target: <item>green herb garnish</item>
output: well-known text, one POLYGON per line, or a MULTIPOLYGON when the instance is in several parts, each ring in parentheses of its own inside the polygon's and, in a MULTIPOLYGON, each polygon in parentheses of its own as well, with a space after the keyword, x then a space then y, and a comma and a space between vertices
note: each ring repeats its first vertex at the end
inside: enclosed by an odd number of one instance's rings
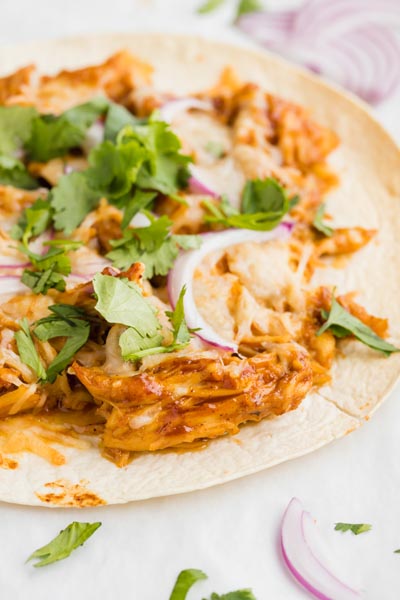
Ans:
POLYGON ((225 3, 225 0, 206 0, 196 11, 200 14, 206 14, 214 11, 225 3))
POLYGON ((194 235, 174 235, 170 233, 172 222, 166 215, 157 219, 146 212, 151 222, 149 226, 141 228, 130 228, 125 230, 122 239, 110 241, 113 249, 106 255, 117 268, 125 269, 135 262, 139 261, 145 264, 145 276, 150 279, 155 275, 166 275, 171 268, 178 255, 180 249, 189 249, 198 248, 201 243, 201 237, 194 235))
POLYGON ((232 227, 266 231, 275 228, 280 222, 289 209, 289 199, 283 187, 274 178, 268 178, 264 180, 247 181, 242 196, 241 213, 232 206, 227 198, 223 196, 219 204, 215 204, 207 200, 203 201, 203 206, 207 209, 210 214, 206 217, 206 221, 212 223, 220 224, 226 227, 232 227))
POLYGON ((21 329, 14 334, 18 350, 18 352, 23 363, 29 366, 36 374, 39 380, 46 380, 46 371, 44 366, 34 344, 30 331, 28 319, 23 318, 19 323, 21 329))
POLYGON ((178 576, 175 584, 171 594, 169 600, 185 600, 189 591, 194 584, 199 581, 207 579, 207 575, 200 570, 194 569, 187 569, 182 571, 178 576))
POLYGON ((15 158, 7 156, 0 156, 0 184, 13 186, 18 188, 31 190, 39 187, 37 180, 30 175, 23 163, 15 158))
POLYGON ((175 310, 167 313, 172 326, 173 341, 169 346, 162 345, 163 339, 161 332, 161 324, 157 317, 156 310, 143 295, 138 285, 125 279, 100 274, 96 274, 93 281, 94 288, 97 299, 96 309, 107 322, 120 324, 129 327, 121 335, 119 341, 122 357, 126 360, 136 361, 148 355, 172 352, 184 348, 190 341, 190 334, 184 318, 183 301, 185 289, 182 290, 178 301, 175 310))
POLYGON ((381 352, 387 356, 394 352, 398 352, 400 350, 374 333, 374 331, 358 319, 352 315, 340 305, 334 297, 332 297, 331 309, 329 313, 325 310, 321 311, 322 316, 326 321, 316 334, 317 336, 321 335, 324 331, 329 330, 337 337, 341 338, 353 335, 360 341, 371 348, 381 352))
POLYGON ((101 526, 101 522, 89 523, 77 522, 73 522, 63 530, 48 544, 40 548, 30 555, 26 562, 37 559, 37 562, 32 566, 37 567, 42 567, 66 558, 76 549, 80 546, 101 526))
POLYGON ((249 14, 249 13, 261 11, 263 8, 262 2, 259 1, 261 0, 240 0, 238 5, 237 12, 237 18, 245 14, 249 14))
POLYGON ((257 600, 250 589, 242 589, 244 590, 239 590, 225 594, 221 595, 214 593, 210 596, 209 600, 257 600))
POLYGON ((356 524, 344 523, 338 522, 340 523, 336 523, 335 528, 336 531, 340 531, 344 532, 351 531, 354 535, 358 535, 365 532, 369 531, 372 529, 372 525, 368 524, 356 524))
POLYGON ((85 311, 77 307, 61 304, 49 306, 52 315, 41 319, 34 324, 34 335, 42 341, 47 341, 54 338, 61 337, 67 337, 66 341, 62 349, 50 364, 46 373, 46 379, 51 382, 55 380, 57 375, 69 364, 76 353, 88 340, 90 332, 90 324, 88 321, 88 316, 85 311))
POLYGON ((314 228, 328 237, 332 236, 334 232, 334 229, 324 223, 323 221, 325 213, 325 205, 324 203, 319 206, 314 218, 313 223, 314 228))

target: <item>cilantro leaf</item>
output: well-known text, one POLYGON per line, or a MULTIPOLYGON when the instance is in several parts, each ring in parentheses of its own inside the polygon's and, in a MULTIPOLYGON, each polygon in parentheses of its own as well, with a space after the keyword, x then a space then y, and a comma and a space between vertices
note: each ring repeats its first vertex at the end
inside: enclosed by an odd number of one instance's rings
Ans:
POLYGON ((93 280, 94 289, 97 299, 96 309, 103 317, 107 322, 120 324, 135 328, 142 336, 148 335, 153 336, 160 328, 160 324, 156 316, 156 311, 148 301, 144 298, 138 285, 125 279, 104 275, 97 273, 93 280))
POLYGON ((84 172, 74 172, 60 178, 58 185, 53 188, 50 194, 50 203, 55 212, 54 217, 54 225, 57 230, 63 230, 66 235, 71 234, 74 229, 79 226, 88 213, 96 207, 102 194, 89 187, 84 172))
POLYGON ((134 216, 142 210, 148 209, 151 204, 157 195, 155 192, 148 192, 136 189, 133 195, 130 199, 125 202, 124 207, 124 212, 123 219, 121 223, 121 228, 123 229, 127 227, 134 216))
POLYGON ((124 106, 114 103, 110 103, 105 122, 104 140, 115 142, 118 134, 125 126, 129 125, 133 126, 144 121, 132 115, 124 106))
POLYGON ((288 211, 289 205, 289 201, 286 192, 279 182, 272 178, 267 178, 263 180, 259 179, 248 181, 245 186, 242 197, 242 212, 246 214, 263 213, 267 213, 271 214, 271 219, 281 218, 288 211))
POLYGON ((358 535, 365 532, 369 531, 372 529, 372 525, 368 524, 354 524, 337 522, 335 526, 335 530, 344 532, 351 531, 354 535, 358 535))
POLYGON ((214 11, 225 3, 225 0, 207 0, 196 10, 200 14, 204 14, 209 13, 214 11))
POLYGON ((45 115, 37 116, 32 122, 32 129, 31 134, 25 145, 31 159, 44 162, 56 157, 65 155, 69 150, 80 146, 84 140, 87 129, 108 109, 108 101, 104 98, 96 98, 86 103, 76 106, 66 111, 59 116, 49 115, 45 115))
POLYGON ((185 600, 189 591, 194 584, 199 581, 207 579, 207 575, 200 570, 196 569, 187 569, 180 572, 178 576, 175 584, 171 594, 169 600, 185 600))
POLYGON ((314 228, 325 235, 326 237, 330 237, 334 234, 334 229, 323 222, 325 211, 325 205, 323 202, 317 209, 312 225, 313 224, 314 228))
POLYGON ((200 236, 190 235, 170 235, 170 228, 173 222, 165 215, 157 219, 153 217, 150 225, 142 228, 132 228, 126 229, 122 239, 110 241, 113 249, 106 255, 117 268, 125 269, 135 262, 139 261, 145 264, 145 276, 150 279, 155 275, 166 275, 171 268, 178 255, 180 248, 186 249, 199 247, 201 242, 200 236))
POLYGON ((43 255, 34 253, 26 246, 21 243, 17 248, 28 257, 36 270, 28 269, 24 270, 21 280, 24 284, 31 288, 34 293, 46 293, 50 288, 54 288, 60 291, 64 291, 66 286, 64 276, 68 275, 71 271, 71 260, 65 252, 75 250, 82 245, 82 243, 68 240, 54 240, 46 243, 50 246, 49 250, 43 255))
POLYGON ((76 549, 80 546, 101 526, 101 522, 89 523, 77 522, 75 521, 70 524, 55 537, 51 542, 32 553, 27 560, 27 562, 31 560, 38 559, 33 567, 41 567, 66 558, 76 549))
POLYGON ((121 334, 119 341, 121 352, 123 359, 127 361, 129 360, 134 361, 139 360, 149 355, 157 354, 167 352, 166 347, 162 345, 163 337, 160 333, 147 333, 143 335, 137 331, 137 329, 130 327, 121 334))
POLYGON ((175 194, 179 188, 186 185, 189 178, 188 164, 193 161, 190 157, 180 153, 181 145, 179 138, 173 133, 168 123, 157 120, 157 115, 152 115, 147 123, 123 129, 120 136, 120 144, 136 141, 147 151, 147 157, 138 175, 137 184, 140 188, 155 190, 168 195, 175 194))
POLYGON ((322 316, 326 321, 316 334, 318 336, 327 330, 331 330, 334 335, 340 338, 353 335, 360 341, 371 348, 381 352, 387 356, 394 352, 399 352, 398 348, 381 338, 370 328, 343 308, 333 296, 330 312, 322 311, 322 316))
POLYGON ((400 554, 400 549, 398 549, 393 552, 399 554, 400 554))
POLYGON ((240 0, 238 5, 237 12, 237 18, 245 14, 246 14, 263 10, 263 6, 260 0, 240 0))
POLYGON ((173 344, 176 349, 186 346, 190 341, 191 336, 185 320, 184 307, 184 298, 186 291, 186 286, 184 286, 181 291, 177 302, 174 311, 167 311, 166 314, 169 318, 173 329, 173 338, 174 342, 173 344))
POLYGON ((89 168, 85 175, 87 181, 91 188, 99 191, 99 194, 115 201, 126 196, 130 191, 137 178, 138 172, 147 156, 147 152, 135 139, 126 143, 114 145, 110 140, 104 142, 92 150, 89 156, 89 168))
POLYGON ((34 203, 34 204, 24 210, 21 217, 16 225, 11 229, 11 238, 18 240, 22 240, 23 244, 27 245, 31 237, 36 237, 45 231, 50 225, 52 220, 53 210, 48 200, 44 200, 39 197, 34 203))
POLYGON ((0 154, 10 157, 15 157, 17 152, 20 150, 31 135, 32 122, 39 115, 34 107, 12 106, 2 106, 0 109, 0 129, 1 133, 0 140, 0 154))
POLYGON ((90 332, 90 325, 87 319, 86 313, 81 309, 72 306, 60 304, 48 307, 53 314, 48 317, 42 318, 34 324, 34 333, 37 338, 44 341, 58 337, 66 337, 67 339, 62 349, 50 364, 47 370, 47 377, 48 381, 53 382, 58 374, 68 365, 75 354, 87 342, 90 332))
POLYGON ((29 321, 24 317, 19 323, 21 329, 14 334, 19 354, 23 363, 29 366, 36 374, 39 380, 46 380, 46 372, 40 357, 33 342, 29 327, 29 321))
POLYGON ((13 186, 18 188, 27 189, 34 189, 39 187, 37 180, 30 175, 22 162, 14 158, 2 155, 4 156, 0 156, 0 184, 13 186))
POLYGON ((242 211, 241 213, 232 206, 227 198, 223 196, 219 205, 207 200, 203 201, 203 205, 211 215, 205 217, 206 222, 222 224, 226 227, 231 227, 255 230, 270 230, 276 227, 290 208, 290 202, 284 189, 277 181, 272 178, 268 178, 264 180, 258 180, 248 181, 245 186, 242 197, 242 211))
POLYGON ((214 593, 211 596, 209 600, 257 600, 250 589, 242 589, 244 590, 239 590, 225 594, 221 595, 214 593))

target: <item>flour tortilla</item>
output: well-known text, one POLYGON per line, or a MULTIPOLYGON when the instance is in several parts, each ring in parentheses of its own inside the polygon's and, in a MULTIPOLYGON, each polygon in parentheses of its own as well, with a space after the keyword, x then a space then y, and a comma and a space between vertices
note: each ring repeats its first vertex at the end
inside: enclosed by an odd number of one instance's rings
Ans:
MULTIPOLYGON (((341 137, 341 145, 330 161, 340 175, 341 186, 328 197, 328 210, 335 226, 361 226, 380 229, 375 240, 354 255, 344 269, 323 269, 314 277, 314 283, 336 283, 340 292, 359 290, 359 301, 373 314, 388 317, 391 325, 391 341, 400 344, 400 154, 394 142, 359 101, 272 55, 195 38, 153 34, 122 34, 71 39, 20 46, 1 53, 0 72, 5 73, 29 62, 36 62, 41 71, 48 72, 96 63, 123 47, 155 66, 155 87, 179 94, 203 89, 215 83, 223 67, 232 65, 243 80, 259 83, 267 90, 311 109, 316 119, 334 130, 341 137)), ((54 467, 34 455, 15 455, 20 466, 15 470, 0 470, 0 500, 32 505, 64 506, 90 506, 100 502, 110 504, 186 492, 218 484, 253 473, 310 452, 356 429, 374 412, 394 385, 400 373, 400 355, 394 354, 389 359, 355 341, 343 344, 344 356, 338 358, 334 367, 332 384, 307 397, 297 410, 269 421, 243 427, 238 435, 215 440, 202 452, 145 454, 121 470, 101 457, 97 448, 82 451, 59 448, 68 458, 66 466, 54 467)))

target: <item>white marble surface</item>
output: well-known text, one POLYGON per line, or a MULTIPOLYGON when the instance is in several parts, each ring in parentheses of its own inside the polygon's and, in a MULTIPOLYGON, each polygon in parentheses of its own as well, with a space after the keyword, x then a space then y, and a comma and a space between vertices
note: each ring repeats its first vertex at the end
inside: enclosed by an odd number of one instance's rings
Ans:
MULTIPOLYGON (((398 388, 370 422, 348 437, 308 456, 227 485, 183 496, 87 511, 36 509, 0 504, 0 596, 6 600, 71 600, 167 600, 175 577, 181 569, 191 567, 201 568, 209 574, 209 581, 199 584, 189 595, 188 600, 198 600, 215 590, 221 593, 242 587, 252 587, 257 600, 300 600, 308 597, 290 578, 282 565, 277 549, 277 533, 282 512, 292 496, 298 496, 316 517, 326 545, 339 574, 364 590, 369 600, 397 600, 400 596, 400 555, 392 553, 400 544, 400 392, 398 388), (91 540, 68 559, 43 569, 35 569, 23 562, 33 550, 47 542, 62 528, 73 520, 101 520, 103 525, 91 540), (336 521, 373 523, 373 531, 357 537, 332 531, 336 521)), ((136 30, 189 31, 243 43, 243 38, 227 27, 229 8, 216 15, 201 19, 193 14, 196 0, 68 0, 36 0, 1 0, 0 45, 80 33, 136 30)), ((399 93, 377 110, 378 118, 400 140, 399 93)), ((276 0, 268 6, 289 4, 276 0)))

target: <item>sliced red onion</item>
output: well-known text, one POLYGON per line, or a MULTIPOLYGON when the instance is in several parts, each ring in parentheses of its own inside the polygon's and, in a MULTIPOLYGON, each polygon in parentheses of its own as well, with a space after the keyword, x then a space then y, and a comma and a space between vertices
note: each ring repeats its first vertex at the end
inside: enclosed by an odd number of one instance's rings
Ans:
POLYGON ((400 82, 400 40, 392 28, 400 24, 400 2, 395 0, 337 0, 308 0, 298 10, 246 14, 238 20, 239 27, 263 45, 304 66, 315 73, 328 77, 371 103, 377 103, 389 97, 400 82))
POLYGON ((204 111, 208 112, 212 110, 212 106, 210 102, 197 99, 195 98, 190 97, 186 98, 181 98, 169 101, 165 104, 159 109, 160 115, 162 120, 170 124, 178 114, 193 109, 204 111))
POLYGON ((188 183, 190 191, 195 194, 203 194, 210 197, 215 198, 219 198, 220 194, 214 190, 212 188, 206 181, 206 175, 203 174, 200 168, 194 165, 190 165, 189 169, 191 174, 188 183))
POLYGON ((307 591, 320 600, 353 600, 361 598, 361 594, 338 579, 321 561, 316 555, 311 546, 309 535, 310 527, 317 528, 310 514, 304 511, 302 503, 294 497, 289 504, 284 514, 281 526, 280 541, 284 561, 294 577, 307 591))
POLYGON ((205 321, 196 306, 193 289, 193 277, 196 269, 204 257, 216 250, 220 250, 234 245, 246 242, 265 242, 277 239, 286 239, 291 229, 291 224, 283 223, 270 231, 254 231, 242 229, 231 229, 220 232, 202 234, 202 246, 198 249, 181 252, 168 276, 168 292, 170 304, 174 309, 182 289, 186 285, 186 293, 184 299, 184 309, 186 321, 189 328, 201 330, 195 334, 207 343, 228 351, 237 352, 238 346, 233 342, 226 340, 205 321))
POLYGON ((307 0, 296 12, 296 16, 293 22, 293 27, 297 35, 305 38, 311 35, 324 40, 335 38, 354 29, 357 29, 366 25, 383 25, 390 28, 400 26, 400 6, 398 0, 307 0))
POLYGON ((92 149, 102 143, 104 138, 104 124, 101 120, 97 120, 87 129, 85 137, 82 146, 83 151, 88 155, 92 149))

